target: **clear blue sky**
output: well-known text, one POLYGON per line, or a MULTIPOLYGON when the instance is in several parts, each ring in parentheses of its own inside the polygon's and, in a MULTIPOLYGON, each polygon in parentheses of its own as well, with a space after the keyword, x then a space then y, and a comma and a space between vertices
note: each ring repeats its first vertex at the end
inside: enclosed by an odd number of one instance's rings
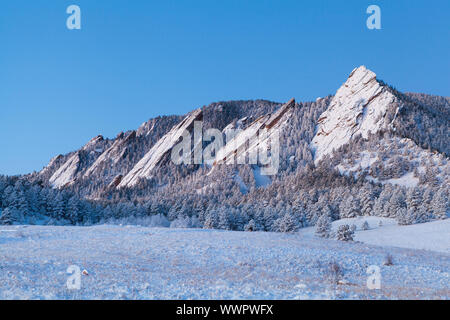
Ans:
POLYGON ((402 90, 450 96, 449 74, 450 70, 450 0, 398 0, 380 1, 348 0, 344 1, 222 0, 137 1, 115 0, 94 1, 90 0, 1 0, 0 7, 0 174, 18 174, 39 170, 55 155, 77 149, 98 133, 111 138, 123 130, 134 129, 149 118, 165 114, 183 114, 197 107, 221 100, 262 98, 281 102, 293 97, 302 101, 334 93, 354 67, 364 64, 377 73, 380 78, 402 90), (367 30, 366 25, 366 8, 371 4, 380 5, 382 12, 382 30, 367 30), (69 31, 66 27, 66 8, 72 4, 80 5, 82 12, 82 29, 69 31))

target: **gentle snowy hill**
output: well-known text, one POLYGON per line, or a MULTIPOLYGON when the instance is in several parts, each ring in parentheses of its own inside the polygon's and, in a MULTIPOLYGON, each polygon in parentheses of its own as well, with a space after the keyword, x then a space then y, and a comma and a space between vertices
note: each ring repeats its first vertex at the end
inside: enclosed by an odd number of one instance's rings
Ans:
MULTIPOLYGON (((332 231, 336 232, 339 226, 346 224, 356 226, 355 236, 354 240, 369 244, 387 247, 398 247, 434 251, 450 254, 450 219, 418 224, 407 226, 399 226, 395 219, 378 217, 370 217, 363 217, 342 219, 332 222, 332 231), (364 222, 368 223, 369 229, 365 231, 363 227, 364 222)), ((315 238, 315 228, 305 228, 299 231, 299 235, 315 238)))

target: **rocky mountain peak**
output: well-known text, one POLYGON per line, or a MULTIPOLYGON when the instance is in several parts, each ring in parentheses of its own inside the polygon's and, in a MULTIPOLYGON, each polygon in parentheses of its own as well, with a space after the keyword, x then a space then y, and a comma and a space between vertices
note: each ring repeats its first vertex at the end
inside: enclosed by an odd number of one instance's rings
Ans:
POLYGON ((385 116, 389 107, 397 98, 388 87, 378 81, 375 73, 368 69, 364 66, 360 66, 352 71, 346 82, 341 86, 332 100, 329 107, 319 118, 315 137, 313 138, 311 146, 315 153, 315 162, 320 161, 325 155, 329 154, 334 150, 347 143, 354 137, 360 134, 366 139, 370 133, 375 133, 386 128, 389 124, 385 116))

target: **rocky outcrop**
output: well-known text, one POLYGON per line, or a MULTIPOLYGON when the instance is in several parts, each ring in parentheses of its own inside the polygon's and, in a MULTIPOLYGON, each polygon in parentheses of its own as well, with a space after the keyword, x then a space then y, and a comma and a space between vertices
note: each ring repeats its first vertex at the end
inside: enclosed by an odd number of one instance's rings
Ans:
POLYGON ((80 165, 80 154, 81 153, 77 152, 69 158, 51 177, 48 182, 55 188, 60 188, 74 182, 77 173, 80 165))
POLYGON ((389 122, 386 116, 389 106, 393 104, 397 98, 388 87, 380 83, 376 78, 376 74, 362 66, 353 70, 348 79, 337 92, 331 102, 329 107, 319 118, 315 136, 312 141, 311 146, 315 154, 315 161, 318 162, 326 155, 330 154, 336 149, 345 144, 349 143, 352 138, 360 134, 363 138, 367 138, 370 133, 375 133, 389 127, 389 122))
POLYGON ((275 112, 272 114, 268 114, 259 118, 248 126, 246 129, 240 132, 234 137, 226 143, 224 147, 218 151, 213 165, 217 164, 233 162, 244 153, 250 154, 252 152, 256 152, 258 147, 262 144, 266 143, 271 137, 274 132, 284 124, 288 117, 285 117, 295 105, 295 99, 292 99, 282 106, 275 112), (264 141, 260 139, 255 139, 262 129, 267 129, 267 134, 264 141))
POLYGON ((122 181, 123 177, 122 175, 118 175, 118 177, 117 175, 109 185, 108 188, 112 189, 117 187, 120 183, 122 181))
POLYGON ((175 126, 154 145, 150 150, 134 167, 122 180, 118 187, 120 188, 127 187, 131 187, 137 184, 140 178, 147 178, 151 177, 152 172, 177 143, 182 136, 185 130, 190 131, 193 127, 195 121, 200 121, 202 118, 202 109, 197 109, 187 116, 185 119, 175 126))
POLYGON ((99 135, 90 140, 84 147, 71 155, 53 174, 49 179, 49 184, 56 188, 61 188, 71 184, 82 175, 83 171, 87 168, 103 153, 104 149, 108 147, 109 141, 104 139, 103 136, 99 135))
POLYGON ((136 131, 132 131, 127 134, 121 133, 117 136, 114 142, 106 151, 102 153, 83 175, 84 178, 89 178, 95 176, 103 176, 103 178, 111 177, 111 178, 121 173, 115 171, 119 169, 115 167, 122 160, 127 153, 128 149, 132 144, 136 138, 136 131))

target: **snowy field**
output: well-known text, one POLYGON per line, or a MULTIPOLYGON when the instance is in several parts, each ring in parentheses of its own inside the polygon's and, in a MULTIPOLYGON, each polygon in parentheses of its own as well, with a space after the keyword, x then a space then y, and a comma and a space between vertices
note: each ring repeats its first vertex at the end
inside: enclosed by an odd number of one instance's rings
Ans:
MULTIPOLYGON (((397 226, 387 218, 380 227, 378 217, 368 223, 373 229, 366 231, 357 231, 356 238, 359 242, 347 243, 316 238, 311 229, 305 229, 295 234, 235 232, 213 230, 154 228, 130 226, 59 227, 47 226, 0 226, 0 299, 400 299, 450 299, 450 279, 449 220, 406 227, 397 226), (65 272, 70 265, 76 265, 89 273, 81 276, 81 290, 70 290, 65 286, 69 275, 65 272), (381 267, 381 290, 371 290, 367 288, 367 268, 372 265, 381 267), (338 284, 328 266, 334 262, 342 268, 343 274, 338 284), (387 254, 392 255, 394 264, 390 266, 383 265, 387 254)), ((355 219, 356 225, 361 220, 355 219)))

